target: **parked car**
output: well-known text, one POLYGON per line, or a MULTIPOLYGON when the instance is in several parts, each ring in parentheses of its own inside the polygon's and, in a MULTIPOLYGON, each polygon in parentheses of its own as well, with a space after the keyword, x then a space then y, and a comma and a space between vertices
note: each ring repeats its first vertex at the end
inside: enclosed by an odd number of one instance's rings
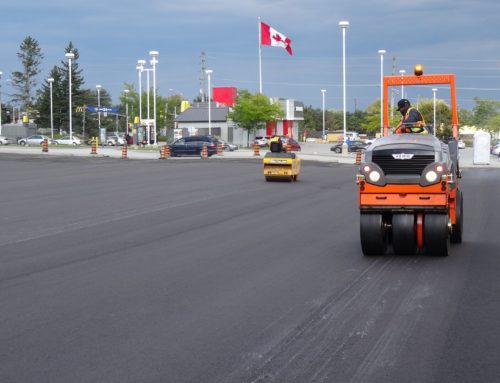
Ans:
POLYGON ((371 145, 376 139, 377 138, 367 138, 369 139, 365 139, 364 141, 367 145, 371 145))
POLYGON ((68 145, 81 145, 81 140, 77 137, 64 136, 64 137, 55 140, 56 145, 57 144, 68 145))
POLYGON ((0 136, 0 145, 7 145, 11 143, 10 139, 4 136, 0 136))
POLYGON ((233 151, 238 149, 238 146, 234 144, 230 143, 220 139, 218 139, 218 142, 222 144, 223 148, 223 150, 229 151, 233 151))
POLYGON ((44 140, 47 139, 49 144, 53 144, 54 142, 53 140, 46 136, 42 135, 32 135, 25 138, 21 138, 18 140, 18 144, 21 145, 41 145, 44 140))
POLYGON ((299 143, 292 137, 284 136, 280 136, 280 140, 282 141, 284 149, 287 150, 288 145, 291 144, 291 151, 301 151, 301 147, 299 143))
POLYGON ((125 141, 123 137, 120 136, 115 134, 116 135, 111 135, 106 137, 106 144, 107 146, 111 146, 124 145, 125 141))
MULTIPOLYGON (((370 146, 362 141, 356 140, 352 140, 354 141, 348 141, 348 152, 355 152, 359 150, 363 150, 370 146)), ((330 148, 330 150, 335 152, 336 153, 341 153, 342 151, 342 147, 343 143, 341 142, 334 145, 330 148)))
POLYGON ((269 145, 269 140, 265 137, 257 136, 255 139, 255 143, 259 145, 261 147, 268 147, 269 145))
POLYGON ((465 149, 466 147, 465 142, 461 140, 459 140, 458 143, 458 148, 461 149, 465 149))
POLYGON ((305 142, 308 143, 316 143, 318 139, 313 137, 308 137, 305 142))
POLYGON ((218 141, 215 137, 209 136, 190 136, 181 138, 173 142, 170 146, 171 156, 175 156, 190 155, 200 156, 202 150, 203 144, 206 144, 208 156, 211 156, 217 152, 217 145, 218 141))
POLYGON ((491 154, 500 156, 500 144, 496 144, 491 147, 491 154))

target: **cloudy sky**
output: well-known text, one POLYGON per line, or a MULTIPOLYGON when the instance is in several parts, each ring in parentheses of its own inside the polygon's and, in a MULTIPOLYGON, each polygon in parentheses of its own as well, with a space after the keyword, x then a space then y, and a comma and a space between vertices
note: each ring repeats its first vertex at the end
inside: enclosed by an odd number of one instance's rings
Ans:
MULTIPOLYGON (((362 109, 379 97, 380 63, 379 49, 385 49, 384 74, 398 73, 401 68, 410 73, 415 63, 423 63, 426 73, 456 73, 459 107, 472 108, 474 97, 500 100, 500 2, 496 0, 429 0, 396 1, 382 0, 308 0, 192 0, 188 1, 156 0, 84 0, 24 0, 3 2, 0 14, 0 69, 2 73, 2 99, 6 101, 11 90, 7 80, 11 72, 22 68, 16 55, 23 39, 29 35, 38 41, 45 55, 40 82, 48 76, 50 69, 64 58, 64 48, 71 40, 80 53, 79 65, 83 72, 87 89, 100 84, 110 93, 115 103, 126 82, 138 87, 137 59, 149 60, 148 52, 155 49, 160 52, 157 74, 158 93, 165 96, 177 92, 192 100, 199 94, 201 69, 200 58, 202 50, 206 55, 206 68, 213 69, 212 86, 233 86, 256 92, 259 88, 258 51, 258 18, 292 39, 293 57, 281 48, 262 46, 263 91, 267 96, 292 98, 316 107, 321 107, 321 89, 326 89, 326 108, 342 109, 342 35, 338 23, 341 19, 351 22, 346 34, 347 86, 347 110, 362 109)), ((431 87, 408 90, 408 99, 432 98, 431 87)), ((444 87, 437 92, 437 98, 448 99, 448 89, 444 87)))

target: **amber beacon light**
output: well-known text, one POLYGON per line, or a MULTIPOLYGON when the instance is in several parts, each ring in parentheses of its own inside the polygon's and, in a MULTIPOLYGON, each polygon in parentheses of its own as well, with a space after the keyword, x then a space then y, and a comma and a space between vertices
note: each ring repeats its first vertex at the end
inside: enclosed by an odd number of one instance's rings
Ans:
POLYGON ((420 64, 416 64, 414 68, 414 74, 417 76, 421 76, 423 73, 423 66, 420 64))

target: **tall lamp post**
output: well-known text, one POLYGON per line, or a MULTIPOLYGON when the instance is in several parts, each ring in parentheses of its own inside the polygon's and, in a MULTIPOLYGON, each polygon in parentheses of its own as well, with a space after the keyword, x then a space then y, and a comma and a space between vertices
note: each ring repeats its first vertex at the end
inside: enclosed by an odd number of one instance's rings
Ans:
POLYGON ((380 56, 380 108, 380 120, 381 136, 383 136, 383 100, 384 102, 383 93, 383 85, 384 69, 383 65, 384 55, 386 52, 386 50, 379 50, 378 52, 380 56))
POLYGON ((346 111, 346 75, 345 44, 345 40, 346 30, 349 25, 349 21, 340 21, 339 26, 342 30, 342 51, 343 73, 343 122, 344 138, 344 142, 342 146, 342 151, 344 155, 348 155, 348 149, 346 140, 347 138, 347 134, 346 111))
POLYGON ((438 89, 436 88, 432 88, 433 96, 433 133, 435 137, 436 135, 436 93, 438 89))
POLYGON ((325 97, 326 89, 321 89, 322 97, 322 140, 325 140, 325 97))
POLYGON ((152 58, 150 62, 152 66, 153 76, 153 116, 154 120, 153 131, 154 131, 153 135, 154 145, 158 144, 157 143, 156 138, 157 134, 156 103, 156 65, 158 62, 157 58, 160 52, 156 51, 150 51, 149 53, 152 58))
POLYGON ((101 121, 100 102, 100 90, 102 86, 100 85, 96 85, 97 92, 98 106, 98 129, 100 137, 101 142, 104 144, 103 140, 106 138, 102 137, 101 130, 101 121))
POLYGON ((68 68, 69 90, 69 128, 70 140, 72 140, 73 139, 72 134, 72 61, 74 58, 74 53, 70 52, 69 52, 65 54, 65 56, 68 60, 68 68))
POLYGON ((50 120, 51 132, 51 136, 52 140, 54 138, 53 119, 53 86, 54 78, 48 78, 47 81, 49 83, 50 101, 50 120))
MULTIPOLYGON (((405 85, 401 84, 401 99, 404 99, 405 98, 404 93, 404 86, 405 85)), ((399 70, 400 76, 401 74, 401 79, 403 79, 404 75, 406 72, 406 70, 402 69, 403 70, 399 70)))
POLYGON ((139 125, 143 124, 142 123, 142 73, 144 69, 144 64, 147 62, 144 60, 139 60, 137 61, 138 65, 137 64, 136 68, 138 71, 138 78, 139 98, 139 125))
POLYGON ((129 89, 124 89, 125 99, 126 105, 125 103, 126 109, 125 111, 126 115, 126 133, 128 136, 129 132, 129 121, 128 104, 128 97, 129 89))
POLYGON ((3 73, 3 72, 0 71, 0 136, 2 132, 2 106, 1 89, 1 77, 3 73))
POLYGON ((204 72, 206 72, 208 79, 208 134, 211 135, 211 75, 213 72, 213 70, 208 69, 204 72))

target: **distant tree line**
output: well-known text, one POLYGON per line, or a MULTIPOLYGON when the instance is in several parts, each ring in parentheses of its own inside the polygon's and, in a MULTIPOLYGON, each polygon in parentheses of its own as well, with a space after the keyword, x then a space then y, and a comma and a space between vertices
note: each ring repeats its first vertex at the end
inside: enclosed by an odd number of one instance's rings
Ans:
MULTIPOLYGON (((460 109, 458 115, 460 126, 475 126, 493 133, 500 131, 500 101, 475 98, 475 105, 472 110, 460 109)), ((376 100, 363 111, 346 112, 346 124, 348 130, 366 134, 374 137, 380 130, 380 100, 376 100)), ((323 129, 323 109, 309 106, 304 108, 304 120, 301 124, 301 133, 305 133, 310 136, 320 137, 323 129)), ((438 137, 445 138, 451 136, 451 107, 442 100, 436 100, 436 132, 438 137)), ((325 131, 343 130, 343 110, 330 109, 325 111, 325 131)), ((418 108, 427 124, 434 125, 434 104, 432 99, 421 99, 418 103, 413 105, 418 108)), ((390 122, 390 127, 396 127, 401 117, 400 112, 394 111, 393 118, 390 122)))
MULTIPOLYGON (((14 92, 9 103, 2 103, 2 122, 7 123, 13 121, 15 105, 43 128, 50 128, 50 84, 47 78, 52 78, 52 99, 54 128, 56 132, 68 130, 69 121, 68 104, 69 92, 68 63, 65 59, 53 66, 49 74, 39 86, 40 69, 44 56, 37 40, 28 35, 21 43, 17 55, 20 61, 21 69, 12 73, 10 78, 14 92)), ((87 136, 98 135, 98 114, 86 112, 86 105, 98 105, 98 92, 96 88, 86 88, 82 69, 79 66, 79 51, 70 41, 64 49, 65 53, 72 52, 74 56, 71 68, 72 96, 72 124, 74 132, 87 136)), ((119 96, 119 105, 111 105, 111 96, 105 88, 99 89, 100 106, 118 107, 120 111, 118 115, 101 116, 101 127, 111 131, 124 131, 126 118, 125 111, 128 104, 128 122, 133 123, 134 117, 139 115, 139 95, 132 84, 124 83, 124 92, 119 96)), ((269 99, 262 95, 253 95, 243 89, 238 95, 237 106, 230 116, 249 131, 262 124, 262 116, 270 115, 273 119, 281 117, 274 108, 262 107, 268 104, 269 99)), ((475 105, 472 110, 459 109, 459 125, 473 125, 491 132, 500 132, 500 101, 475 98, 475 105)), ((374 136, 380 130, 380 100, 376 100, 365 109, 347 113, 347 129, 374 136)), ((157 95, 157 112, 156 119, 158 129, 174 127, 175 110, 180 110, 181 99, 179 95, 164 97, 157 95)), ((312 136, 321 134, 323 128, 321 108, 304 107, 304 120, 300 125, 301 132, 312 136)), ((451 109, 443 100, 436 100, 436 122, 438 135, 445 137, 450 134, 451 109)), ((325 131, 343 130, 343 111, 330 109, 325 111, 325 131)), ((433 124, 433 100, 424 99, 419 101, 417 106, 428 124, 433 124)), ((395 111, 389 126, 396 126, 400 118, 399 112, 395 111)), ((146 102, 142 102, 142 116, 146 115, 146 102)), ((146 100, 147 90, 142 93, 142 99, 146 100)))
MULTIPOLYGON (((26 115, 42 128, 50 128, 50 106, 51 102, 49 78, 53 79, 52 84, 52 111, 54 131, 58 133, 69 130, 69 65, 67 60, 61 60, 58 65, 53 66, 48 76, 39 83, 40 69, 44 56, 37 40, 28 35, 22 42, 17 53, 22 69, 11 73, 10 79, 14 91, 8 103, 2 100, 2 123, 9 123, 18 118, 15 109, 26 115)), ((124 83, 124 91, 119 98, 119 104, 113 106, 111 94, 103 87, 98 92, 96 88, 86 88, 83 72, 79 65, 80 53, 70 40, 63 53, 74 53, 71 68, 72 110, 72 128, 74 133, 84 136, 89 137, 98 135, 98 113, 88 113, 85 106, 102 106, 119 108, 118 114, 108 113, 106 117, 101 112, 101 127, 111 131, 118 131, 123 132, 126 128, 126 112, 128 108, 128 120, 131 125, 134 121, 134 117, 139 115, 139 95, 132 84, 124 83)), ((165 128, 174 128, 175 111, 179 112, 182 99, 179 95, 164 97, 157 95, 156 99, 157 111, 156 119, 158 129, 165 128)), ((142 93, 142 113, 143 117, 147 115, 147 90, 142 93)))

